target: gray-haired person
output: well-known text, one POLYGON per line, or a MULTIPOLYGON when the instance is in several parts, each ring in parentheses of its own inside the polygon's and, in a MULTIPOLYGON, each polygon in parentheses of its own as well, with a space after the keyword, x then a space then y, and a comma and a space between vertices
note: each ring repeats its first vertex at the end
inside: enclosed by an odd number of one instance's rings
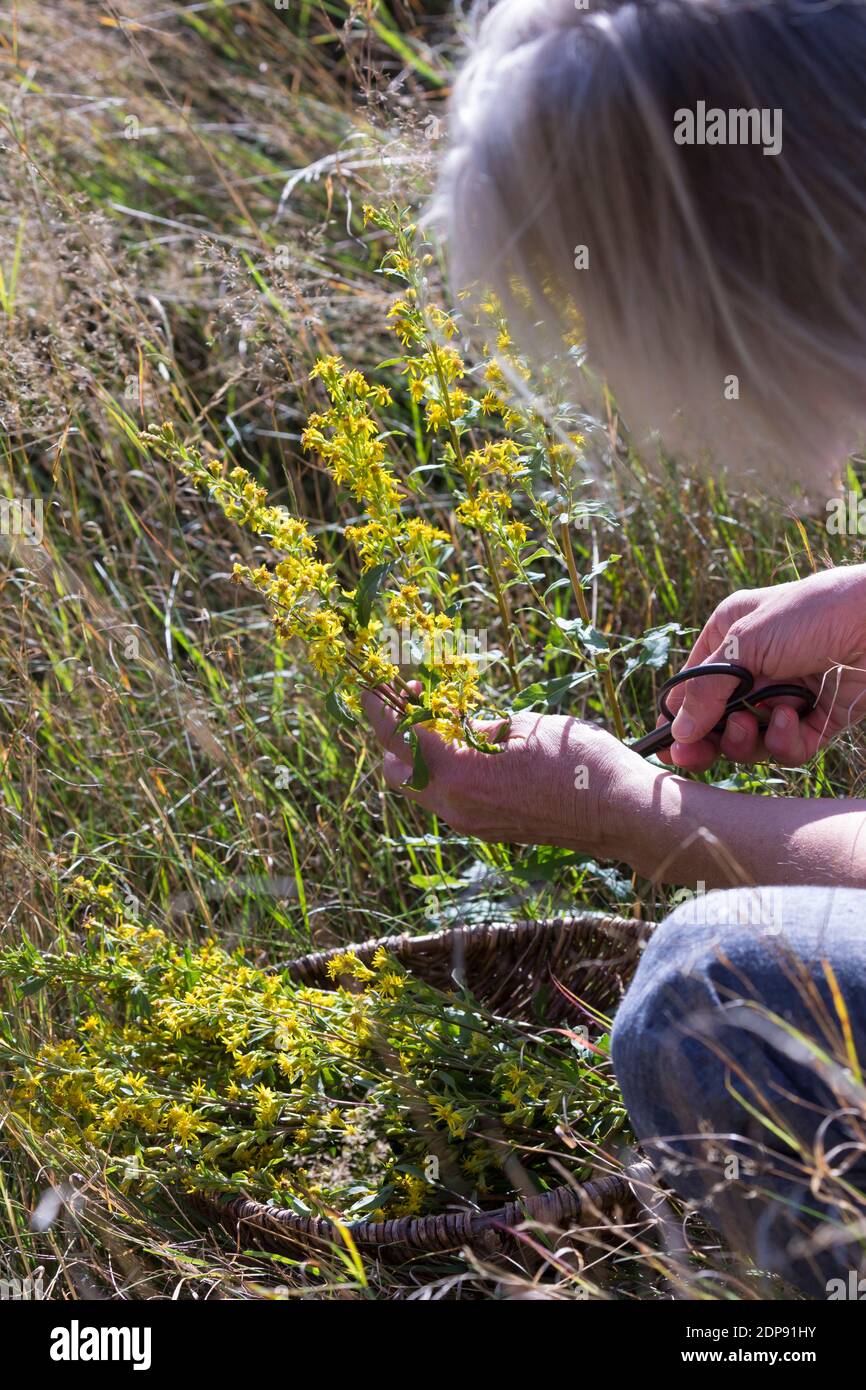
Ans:
MULTIPOLYGON (((618 5, 570 0, 500 0, 481 23, 453 96, 450 146, 437 199, 458 286, 481 283, 499 294, 531 348, 562 332, 556 306, 577 305, 593 372, 610 383, 634 434, 705 452, 719 466, 814 501, 830 497, 866 417, 866 15, 863 4, 802 0, 647 0, 618 5), (725 400, 723 382, 738 382, 737 408, 725 400)), ((866 800, 748 796, 689 781, 668 769, 705 770, 718 758, 802 764, 863 714, 866 691, 866 566, 850 566, 727 597, 708 618, 687 665, 737 658, 759 685, 778 680, 805 683, 817 698, 811 713, 777 707, 765 732, 746 709, 713 734, 735 683, 725 677, 692 680, 673 696, 675 741, 663 768, 648 763, 604 731, 570 718, 522 713, 514 717, 505 751, 495 758, 421 734, 432 780, 422 793, 405 790, 411 769, 391 711, 370 695, 366 707, 384 747, 386 781, 464 832, 492 841, 569 846, 669 883, 708 886, 657 927, 614 1023, 613 1059, 634 1129, 676 1192, 703 1206, 731 1243, 818 1296, 829 1297, 859 1265, 858 1192, 866 1192, 866 1106, 856 1056, 866 1056, 866 800), (574 766, 587 768, 586 786, 575 790, 574 766)))

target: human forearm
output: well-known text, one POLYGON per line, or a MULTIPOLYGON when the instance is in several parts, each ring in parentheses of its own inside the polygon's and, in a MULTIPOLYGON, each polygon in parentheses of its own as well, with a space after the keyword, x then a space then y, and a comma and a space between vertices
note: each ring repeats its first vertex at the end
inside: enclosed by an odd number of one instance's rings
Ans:
POLYGON ((741 884, 827 883, 866 888, 866 801, 764 797, 727 792, 653 769, 632 798, 621 846, 624 858, 642 875, 657 881, 690 885, 702 880, 710 888, 741 884))
POLYGON ((423 728, 418 733, 430 777, 424 789, 411 788, 412 762, 395 712, 370 694, 366 709, 385 751, 384 771, 387 785, 433 813, 458 832, 495 843, 562 846, 596 859, 626 861, 644 876, 662 882, 713 887, 741 884, 822 883, 866 887, 866 801, 803 800, 740 795, 687 780, 651 765, 603 729, 571 718, 523 711, 512 717, 501 753, 493 754, 447 743, 423 728))

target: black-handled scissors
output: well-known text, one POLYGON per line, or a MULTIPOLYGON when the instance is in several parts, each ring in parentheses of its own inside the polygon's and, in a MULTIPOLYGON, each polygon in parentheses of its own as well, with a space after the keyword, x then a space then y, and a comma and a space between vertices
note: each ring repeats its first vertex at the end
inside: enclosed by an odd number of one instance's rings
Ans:
POLYGON ((707 676, 726 676, 738 679, 739 685, 727 702, 723 716, 714 727, 713 732, 722 733, 730 715, 745 709, 757 716, 763 729, 769 721, 769 713, 756 707, 776 698, 790 697, 802 700, 801 716, 811 711, 816 704, 816 696, 803 685, 780 683, 768 685, 754 692, 754 677, 746 668, 735 663, 720 662, 686 668, 664 682, 659 694, 659 710, 667 722, 629 745, 630 749, 646 757, 670 747, 673 743, 672 726, 674 715, 668 704, 667 695, 677 686, 691 679, 707 676))

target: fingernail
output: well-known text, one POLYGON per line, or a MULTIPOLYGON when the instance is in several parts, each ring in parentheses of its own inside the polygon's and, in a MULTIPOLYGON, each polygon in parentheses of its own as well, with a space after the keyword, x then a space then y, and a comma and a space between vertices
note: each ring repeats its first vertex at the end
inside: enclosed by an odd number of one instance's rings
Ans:
POLYGON ((675 739, 688 739, 693 733, 695 729, 695 721, 681 710, 676 716, 673 723, 672 730, 675 739))
POLYGON ((797 717, 794 711, 785 707, 777 707, 772 714, 771 721, 775 728, 781 731, 791 728, 797 717))
POLYGON ((736 745, 742 745, 745 741, 747 737, 747 730, 738 722, 732 719, 727 726, 727 732, 731 742, 736 745))

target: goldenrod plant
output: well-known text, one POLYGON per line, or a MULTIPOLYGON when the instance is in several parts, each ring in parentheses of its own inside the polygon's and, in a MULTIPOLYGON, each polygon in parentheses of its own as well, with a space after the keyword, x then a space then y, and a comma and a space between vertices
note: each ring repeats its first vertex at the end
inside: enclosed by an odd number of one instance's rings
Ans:
POLYGON ((330 961, 333 989, 298 986, 284 970, 254 964, 241 947, 231 952, 212 938, 195 947, 171 941, 163 931, 130 915, 117 888, 78 877, 74 884, 80 943, 44 953, 27 941, 0 952, 0 970, 22 995, 61 990, 72 1003, 66 1032, 24 1056, 10 1039, 0 1041, 0 1056, 18 1074, 11 1105, 31 1129, 86 1163, 91 1152, 103 1153, 106 1173, 124 1190, 152 1197, 166 1188, 182 1193, 248 1194, 306 1214, 375 1219, 442 1211, 457 1199, 482 1207, 515 1195, 509 1160, 519 1154, 528 1194, 588 1173, 593 1156, 623 1134, 626 1120, 609 1064, 606 1031, 590 1045, 587 1034, 515 1024, 492 1015, 466 993, 446 995, 417 979, 381 949, 368 967, 349 949, 330 961), (551 1165, 545 1135, 560 1123, 575 1131, 570 1155, 551 1165))
POLYGON ((519 618, 529 603, 556 634, 547 643, 554 655, 568 645, 575 660, 574 685, 595 670, 602 680, 602 698, 621 737, 626 731, 609 667, 609 640, 591 624, 584 589, 619 558, 611 555, 586 577, 579 574, 571 539, 574 479, 584 439, 576 430, 555 439, 544 416, 509 396, 508 375, 521 381, 529 377, 495 297, 481 304, 482 326, 496 343, 486 345, 480 389, 458 347, 459 317, 431 301, 427 273, 431 261, 406 210, 366 207, 363 216, 394 242, 380 269, 403 286, 388 315, 404 354, 385 365, 402 376, 410 403, 424 412, 417 419, 423 462, 404 480, 389 459, 390 432, 381 416, 393 406, 392 390, 332 355, 318 360, 310 376, 327 394, 327 407, 310 415, 301 442, 358 509, 358 520, 342 529, 348 552, 342 565, 323 558, 305 520, 269 503, 267 492, 242 466, 227 468, 219 457, 204 457, 199 445, 181 440, 170 423, 142 434, 142 444, 163 454, 218 503, 227 517, 266 541, 274 557, 272 565, 235 565, 235 578, 262 593, 272 611, 277 639, 300 639, 315 670, 329 681, 328 706, 349 722, 359 716, 359 689, 375 689, 399 714, 416 755, 412 786, 421 787, 427 776, 414 728, 422 724, 443 737, 495 754, 507 732, 507 709, 545 701, 546 691, 530 677, 537 672, 536 640, 528 643, 519 618), (478 653, 465 651, 464 614, 475 609, 486 626, 488 599, 498 622, 500 660, 484 669, 478 653), (434 509, 424 484, 434 470, 446 479, 454 500, 445 528, 425 518, 434 509), (560 582, 572 587, 580 616, 566 621, 549 603, 560 582), (478 546, 483 561, 468 572, 452 558, 478 546), (503 716, 491 736, 477 728, 477 715, 503 716), (508 677, 497 682, 497 665, 508 677))

